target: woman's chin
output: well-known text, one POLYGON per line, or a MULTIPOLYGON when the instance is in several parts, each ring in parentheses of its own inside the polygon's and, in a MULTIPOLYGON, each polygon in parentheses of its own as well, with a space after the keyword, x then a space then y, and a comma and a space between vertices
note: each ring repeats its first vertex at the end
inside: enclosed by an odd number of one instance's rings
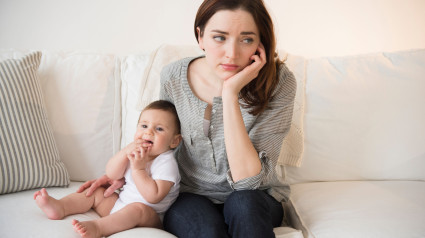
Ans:
POLYGON ((225 81, 237 74, 237 72, 225 71, 226 72, 221 72, 219 76, 223 81, 225 81))

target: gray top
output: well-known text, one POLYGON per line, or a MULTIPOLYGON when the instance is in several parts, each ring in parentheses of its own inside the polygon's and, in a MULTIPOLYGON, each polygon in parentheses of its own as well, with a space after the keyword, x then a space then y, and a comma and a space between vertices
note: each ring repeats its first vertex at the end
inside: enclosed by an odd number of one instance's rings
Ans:
POLYGON ((291 123, 296 87, 296 82, 292 73, 284 64, 279 70, 279 82, 275 90, 273 99, 269 104, 269 108, 262 113, 256 116, 249 114, 247 109, 241 108, 242 114, 246 129, 253 144, 258 153, 262 166, 260 174, 236 182, 232 180, 225 147, 222 98, 216 96, 213 100, 209 134, 205 136, 203 127, 205 110, 208 104, 195 96, 190 88, 187 77, 187 72, 190 62, 197 58, 184 58, 168 65, 161 71, 161 83, 160 98, 172 102, 176 107, 181 124, 183 143, 174 151, 181 175, 181 192, 189 192, 205 196, 216 203, 223 203, 233 190, 239 190, 256 189, 265 190, 278 201, 287 201, 290 193, 289 184, 282 184, 278 179, 275 170, 283 139, 288 133, 291 123))

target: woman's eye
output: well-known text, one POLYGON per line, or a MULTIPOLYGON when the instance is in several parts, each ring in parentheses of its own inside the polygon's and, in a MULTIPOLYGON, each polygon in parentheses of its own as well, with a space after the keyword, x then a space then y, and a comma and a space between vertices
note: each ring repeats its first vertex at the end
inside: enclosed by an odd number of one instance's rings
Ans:
POLYGON ((225 40, 225 37, 223 36, 215 36, 212 38, 216 41, 221 42, 225 40))
POLYGON ((246 38, 241 41, 244 43, 245 43, 249 44, 253 42, 254 40, 251 38, 246 38))

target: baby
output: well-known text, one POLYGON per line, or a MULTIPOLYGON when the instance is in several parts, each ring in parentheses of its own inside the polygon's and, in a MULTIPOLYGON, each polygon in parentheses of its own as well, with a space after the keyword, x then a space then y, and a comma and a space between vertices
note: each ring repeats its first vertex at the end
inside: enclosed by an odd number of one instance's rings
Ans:
POLYGON ((49 219, 61 219, 72 214, 84 213, 91 209, 95 210, 101 218, 95 220, 85 221, 72 220, 74 230, 83 237, 102 237, 135 227, 162 227, 160 218, 176 199, 179 193, 179 187, 180 177, 177 164, 171 150, 178 146, 181 140, 180 129, 180 123, 174 105, 167 101, 159 100, 151 103, 141 112, 133 142, 120 151, 109 160, 106 166, 106 173, 109 178, 115 180, 125 177, 126 182, 121 193, 107 197, 103 196, 105 188, 99 187, 89 198, 83 193, 73 193, 59 200, 49 196, 45 188, 35 192, 34 197, 37 204, 49 219))

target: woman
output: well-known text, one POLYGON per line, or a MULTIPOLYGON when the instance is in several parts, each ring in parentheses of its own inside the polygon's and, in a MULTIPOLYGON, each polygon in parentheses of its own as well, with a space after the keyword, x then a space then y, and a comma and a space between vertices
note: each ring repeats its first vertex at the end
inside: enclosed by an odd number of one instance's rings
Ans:
MULTIPOLYGON (((169 100, 175 104, 182 126, 183 145, 175 152, 181 175, 181 189, 179 197, 167 212, 164 218, 164 229, 180 237, 274 237, 273 228, 281 225, 283 217, 282 201, 287 201, 290 191, 289 186, 278 181, 275 170, 283 138, 289 130, 291 121, 296 85, 293 75, 277 57, 273 24, 262 0, 205 0, 199 8, 195 21, 194 31, 200 47, 205 51, 205 56, 182 59, 165 67, 161 74, 161 99, 169 100)), ((102 177, 92 188, 109 180, 102 177)), ((91 181, 82 186, 81 190, 91 185, 91 181)), ((113 189, 120 185, 113 185, 113 189)))

